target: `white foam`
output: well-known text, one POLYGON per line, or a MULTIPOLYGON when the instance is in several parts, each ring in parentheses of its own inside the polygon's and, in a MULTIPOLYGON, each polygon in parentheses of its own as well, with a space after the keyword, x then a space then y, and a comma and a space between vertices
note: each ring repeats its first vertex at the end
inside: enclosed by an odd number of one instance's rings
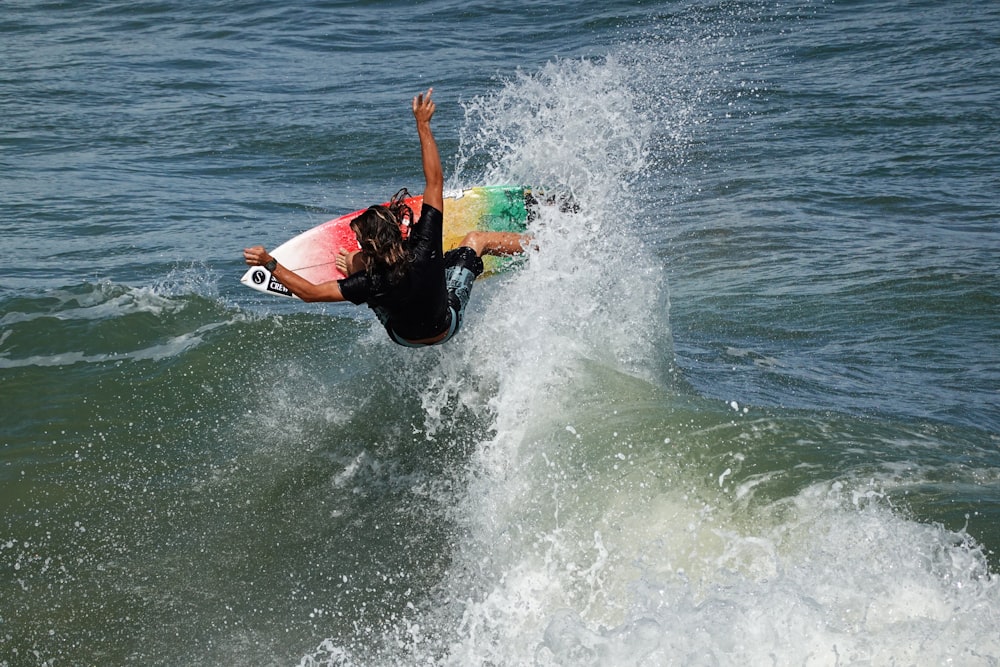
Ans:
POLYGON ((626 511, 615 517, 614 502, 596 525, 603 527, 588 541, 585 530, 563 527, 538 534, 494 556, 511 558, 509 563, 493 565, 499 575, 485 595, 467 603, 459 637, 442 664, 542 664, 546 665, 699 664, 944 664, 956 658, 963 664, 990 664, 986 658, 1000 656, 1000 641, 994 631, 1000 605, 997 578, 988 574, 983 555, 966 540, 939 527, 912 523, 875 504, 856 511, 843 491, 821 484, 794 498, 794 508, 782 508, 783 520, 747 529, 716 507, 692 505, 677 494, 666 492, 650 503, 633 496, 626 511))
POLYGON ((147 313, 158 315, 180 308, 178 302, 167 297, 148 287, 134 288, 116 286, 106 283, 102 283, 87 291, 79 290, 54 290, 47 293, 46 297, 55 301, 43 310, 34 312, 8 311, 0 319, 0 327, 46 318, 68 321, 79 320, 84 321, 101 320, 136 313, 147 313))
POLYGON ((154 361, 173 358, 199 345, 203 340, 204 334, 226 323, 214 323, 202 326, 192 332, 171 337, 164 342, 129 351, 91 354, 79 350, 47 355, 36 355, 20 358, 8 358, 0 354, 0 369, 31 367, 55 367, 68 366, 81 363, 90 364, 97 364, 113 362, 150 360, 154 361))
MULTIPOLYGON (((50 290, 43 302, 30 312, 8 311, 0 319, 0 347, 17 338, 16 332, 19 326, 42 326, 31 322, 54 320, 54 327, 82 322, 116 322, 124 340, 132 339, 136 348, 111 351, 67 350, 16 357, 8 350, 0 350, 0 368, 59 367, 77 364, 98 364, 131 361, 161 360, 175 357, 201 344, 206 334, 242 318, 238 313, 231 314, 226 321, 200 325, 192 331, 162 337, 155 341, 142 340, 151 335, 156 336, 155 324, 149 325, 153 329, 129 331, 130 325, 126 318, 137 315, 148 315, 158 319, 178 314, 191 306, 190 295, 171 296, 165 287, 134 287, 102 283, 69 289, 50 290)), ((66 338, 84 347, 89 343, 102 344, 101 337, 90 339, 85 337, 66 338)))
MULTIPOLYGON (((628 216, 637 215, 630 191, 633 170, 641 170, 651 121, 630 105, 636 76, 611 58, 603 64, 553 63, 536 76, 519 79, 483 108, 500 109, 496 117, 480 110, 504 155, 493 173, 569 187, 581 205, 581 218, 549 211, 542 215, 538 248, 526 265, 486 301, 486 314, 469 339, 481 373, 492 373, 496 436, 478 450, 466 503, 462 509, 467 540, 456 555, 455 581, 445 591, 468 591, 457 626, 437 629, 450 637, 438 664, 561 665, 698 664, 885 664, 926 660, 939 665, 958 655, 975 665, 976 656, 1000 656, 994 627, 1000 612, 1000 592, 981 552, 964 536, 897 517, 870 488, 818 484, 775 506, 755 506, 752 490, 770 476, 741 477, 731 501, 726 486, 735 473, 725 465, 703 478, 662 452, 663 435, 630 433, 641 454, 623 469, 611 461, 619 451, 598 423, 569 416, 596 364, 658 383, 663 377, 654 370, 669 332, 661 330, 666 289, 654 259, 645 253, 628 216), (588 457, 573 453, 590 446, 588 457)), ((729 419, 690 427, 701 438, 730 429, 729 419)), ((668 396, 639 390, 636 403, 666 401, 668 396)), ((675 447, 685 444, 684 428, 670 439, 675 447)), ((447 614, 421 623, 447 625, 447 614)), ((614 387, 607 398, 623 399, 622 388, 614 387)), ((728 408, 743 415, 744 406, 733 400, 728 408)), ((653 407, 643 417, 656 419, 653 407)))

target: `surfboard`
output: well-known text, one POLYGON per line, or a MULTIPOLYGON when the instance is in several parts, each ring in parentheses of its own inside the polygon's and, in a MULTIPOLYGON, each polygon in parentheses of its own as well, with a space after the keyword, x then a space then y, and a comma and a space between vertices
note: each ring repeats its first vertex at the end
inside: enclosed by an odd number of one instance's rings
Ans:
MULTIPOLYGON (((457 247, 466 234, 472 231, 499 231, 524 232, 529 218, 530 207, 534 201, 530 188, 519 186, 496 185, 475 187, 445 194, 443 217, 443 243, 445 251, 457 247)), ((288 240, 269 252, 282 265, 315 284, 341 279, 345 277, 336 267, 335 259, 338 249, 359 250, 357 240, 349 223, 366 209, 361 209, 323 223, 288 240)), ((261 292, 289 297, 295 296, 262 266, 255 266, 247 270, 240 280, 244 285, 261 292)), ((404 201, 413 210, 415 217, 419 217, 423 199, 422 195, 408 198, 404 201)), ((484 257, 487 272, 500 269, 502 258, 484 257)))

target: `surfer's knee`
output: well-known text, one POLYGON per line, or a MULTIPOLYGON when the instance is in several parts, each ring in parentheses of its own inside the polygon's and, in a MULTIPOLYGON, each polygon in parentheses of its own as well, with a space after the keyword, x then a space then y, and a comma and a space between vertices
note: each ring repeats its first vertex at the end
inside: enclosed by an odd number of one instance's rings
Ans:
POLYGON ((474 231, 466 234, 460 245, 471 248, 475 252, 477 256, 482 256, 484 250, 486 246, 486 241, 487 233, 478 231, 474 231))
POLYGON ((453 287, 451 283, 453 278, 463 271, 468 273, 472 281, 484 272, 484 267, 482 259, 471 246, 462 245, 445 253, 444 259, 446 270, 446 275, 449 285, 449 291, 453 287))

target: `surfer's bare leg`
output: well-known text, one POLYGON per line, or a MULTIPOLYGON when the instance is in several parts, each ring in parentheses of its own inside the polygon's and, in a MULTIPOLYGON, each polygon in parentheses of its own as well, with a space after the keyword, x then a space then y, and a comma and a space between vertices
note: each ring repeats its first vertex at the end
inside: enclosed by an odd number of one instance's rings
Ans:
POLYGON ((350 252, 341 248, 337 253, 335 261, 336 266, 344 275, 348 276, 365 269, 366 265, 361 251, 356 251, 350 252))
POLYGON ((531 235, 512 232, 471 232, 464 237, 461 245, 472 248, 479 256, 486 255, 494 255, 503 256, 523 253, 531 242, 531 235))

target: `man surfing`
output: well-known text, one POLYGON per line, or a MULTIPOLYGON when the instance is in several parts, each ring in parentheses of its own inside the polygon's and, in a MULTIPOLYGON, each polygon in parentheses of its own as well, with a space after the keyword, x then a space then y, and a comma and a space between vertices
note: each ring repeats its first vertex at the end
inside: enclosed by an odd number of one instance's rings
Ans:
POLYGON ((443 174, 439 154, 430 123, 436 108, 430 89, 413 97, 412 110, 420 143, 425 186, 419 219, 411 225, 407 237, 403 238, 401 227, 408 218, 412 222, 413 212, 404 204, 405 190, 400 191, 388 204, 371 206, 350 223, 361 250, 338 252, 337 265, 346 278, 317 284, 312 283, 279 263, 260 245, 243 250, 246 265, 266 267, 273 276, 303 301, 318 302, 350 301, 355 304, 367 304, 375 313, 393 341, 408 348, 441 344, 449 340, 459 331, 474 281, 483 271, 482 255, 511 255, 523 252, 530 239, 527 235, 511 232, 470 232, 459 246, 445 254, 443 250, 443 174))

